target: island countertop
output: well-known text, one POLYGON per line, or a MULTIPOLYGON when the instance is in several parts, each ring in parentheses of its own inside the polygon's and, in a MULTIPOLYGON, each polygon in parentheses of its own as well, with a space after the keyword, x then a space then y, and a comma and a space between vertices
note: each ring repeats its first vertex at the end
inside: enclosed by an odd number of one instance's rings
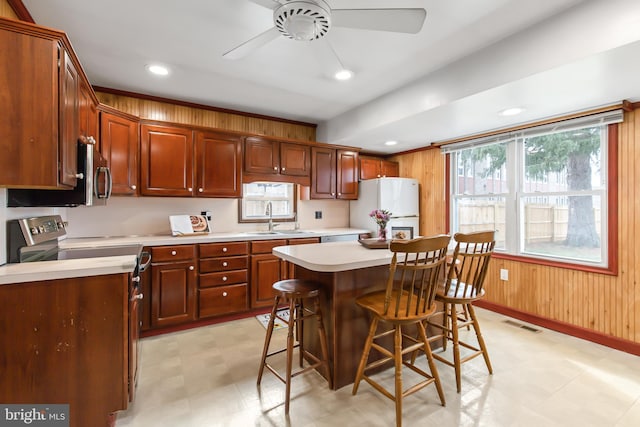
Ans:
POLYGON ((296 265, 303 267, 308 270, 319 272, 338 272, 385 265, 389 265, 392 258, 392 252, 387 249, 369 249, 363 246, 357 241, 284 246, 273 247, 272 253, 277 256, 296 265))

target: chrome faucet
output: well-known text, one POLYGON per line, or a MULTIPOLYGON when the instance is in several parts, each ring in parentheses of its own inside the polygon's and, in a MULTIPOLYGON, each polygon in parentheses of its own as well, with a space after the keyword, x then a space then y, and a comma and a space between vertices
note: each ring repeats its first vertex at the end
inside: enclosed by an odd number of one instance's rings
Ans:
POLYGON ((278 226, 280 224, 274 224, 272 218, 273 215, 272 212, 273 209, 271 200, 270 202, 269 200, 267 203, 265 214, 269 216, 268 225, 268 231, 273 231, 274 227, 278 226))

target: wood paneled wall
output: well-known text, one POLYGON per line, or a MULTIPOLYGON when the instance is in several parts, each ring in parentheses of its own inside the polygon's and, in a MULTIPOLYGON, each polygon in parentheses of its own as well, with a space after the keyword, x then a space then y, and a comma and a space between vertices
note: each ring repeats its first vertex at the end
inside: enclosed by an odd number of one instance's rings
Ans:
POLYGON ((16 15, 11 6, 10 6, 6 0, 0 0, 0 17, 3 17, 13 19, 18 19, 17 15, 16 15))
POLYGON ((224 112, 215 111, 132 97, 101 92, 97 92, 98 101, 122 111, 145 119, 171 122, 197 126, 222 129, 261 135, 307 141, 315 141, 315 127, 259 118, 224 112))
POLYGON ((399 176, 417 179, 420 183, 420 233, 425 236, 446 233, 446 220, 444 212, 446 211, 445 176, 446 172, 444 158, 440 150, 435 148, 416 152, 411 154, 392 157, 388 160, 399 161, 399 176))
MULTIPOLYGON (((485 301, 503 307, 568 326, 575 331, 585 331, 585 336, 592 333, 605 339, 615 339, 640 345, 640 110, 625 113, 625 121, 620 124, 618 170, 618 230, 613 231, 619 234, 618 250, 619 272, 617 277, 496 258, 492 260, 487 279, 485 301), (509 281, 499 281, 499 272, 501 268, 509 270, 509 281)), ((396 156, 392 159, 400 162, 400 175, 418 178, 421 183, 421 233, 427 235, 445 232, 446 223, 444 194, 445 190, 445 156, 438 150, 427 150, 396 156)))

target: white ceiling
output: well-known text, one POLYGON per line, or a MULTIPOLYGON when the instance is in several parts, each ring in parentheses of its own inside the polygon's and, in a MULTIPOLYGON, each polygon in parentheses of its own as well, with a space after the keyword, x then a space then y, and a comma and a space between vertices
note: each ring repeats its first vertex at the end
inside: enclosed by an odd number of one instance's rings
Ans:
POLYGON ((361 147, 370 152, 389 153, 409 150, 435 142, 613 103, 640 100, 640 0, 326 0, 334 9, 357 8, 424 7, 428 14, 422 31, 414 35, 333 27, 326 37, 344 65, 355 72, 354 79, 342 83, 330 78, 338 64, 324 40, 300 42, 280 37, 239 60, 227 60, 221 54, 272 27, 272 11, 247 0, 116 0, 102 1, 70 0, 22 0, 37 23, 66 31, 92 84, 106 87, 318 124, 318 141, 361 147), (171 68, 169 77, 148 76, 144 65, 159 62, 171 68), (509 118, 496 114, 503 109, 515 106, 525 108, 525 113, 509 118), (400 142, 393 148, 382 144, 388 138, 400 142))

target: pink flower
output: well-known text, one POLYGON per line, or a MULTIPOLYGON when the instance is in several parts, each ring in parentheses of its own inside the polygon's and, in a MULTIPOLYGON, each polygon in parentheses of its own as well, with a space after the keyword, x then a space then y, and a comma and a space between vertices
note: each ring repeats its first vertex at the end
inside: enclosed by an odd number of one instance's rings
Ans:
POLYGON ((392 214, 392 213, 387 210, 383 209, 377 209, 370 212, 369 216, 374 219, 374 220, 378 225, 380 227, 384 228, 388 222, 392 214))

